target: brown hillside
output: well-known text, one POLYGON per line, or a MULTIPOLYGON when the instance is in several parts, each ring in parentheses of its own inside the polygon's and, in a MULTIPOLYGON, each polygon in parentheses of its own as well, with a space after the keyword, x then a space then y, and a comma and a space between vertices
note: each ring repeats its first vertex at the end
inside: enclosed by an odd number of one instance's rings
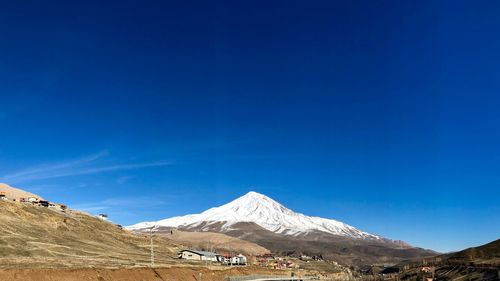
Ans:
MULTIPOLYGON (((0 268, 6 268, 21 267, 25 268, 46 267, 52 268, 65 267, 88 267, 143 266, 149 264, 150 256, 149 239, 121 229, 117 226, 80 212, 69 210, 65 213, 25 203, 0 200, 0 268)), ((157 264, 172 264, 176 262, 176 248, 165 239, 155 238, 157 264)))
POLYGON ((469 248, 458 252, 437 256, 433 258, 429 258, 417 263, 403 263, 399 265, 399 275, 398 280, 407 281, 422 280, 423 276, 420 268, 430 266, 435 270, 435 276, 436 280, 470 280, 487 281, 500 280, 500 240, 497 240, 481 246, 469 248))
POLYGON ((472 247, 461 251, 450 254, 445 256, 449 261, 456 262, 462 262, 467 263, 472 262, 476 264, 489 264, 500 265, 500 239, 494 241, 484 245, 476 247, 472 247))
POLYGON ((3 183, 0 183, 0 192, 1 192, 5 193, 7 198, 12 199, 18 200, 21 198, 25 198, 34 197, 40 199, 38 200, 43 200, 43 198, 35 194, 16 188, 15 188, 3 183))
POLYGON ((261 255, 271 252, 265 248, 254 243, 220 233, 206 232, 189 232, 177 230, 160 230, 159 233, 163 237, 176 243, 184 245, 191 248, 198 249, 213 250, 222 253, 241 253, 251 255, 261 255))

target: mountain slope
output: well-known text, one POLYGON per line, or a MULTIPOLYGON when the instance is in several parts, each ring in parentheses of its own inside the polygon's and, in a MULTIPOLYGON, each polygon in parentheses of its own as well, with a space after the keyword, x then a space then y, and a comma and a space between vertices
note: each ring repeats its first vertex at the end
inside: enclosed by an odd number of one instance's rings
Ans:
POLYGON ((129 227, 129 229, 134 230, 146 228, 151 226, 196 228, 203 224, 209 229, 212 224, 220 225, 222 231, 227 231, 231 230, 231 226, 240 222, 252 222, 274 233, 283 234, 294 236, 304 235, 312 231, 319 231, 336 235, 354 238, 371 239, 381 239, 381 237, 364 232, 344 223, 335 220, 316 217, 312 217, 297 213, 285 207, 267 196, 254 192, 250 192, 245 195, 225 205, 207 210, 200 214, 181 216, 154 222, 140 223, 129 227))
MULTIPOLYGON (((425 259, 425 262, 421 262, 405 263, 399 264, 397 268, 399 272, 398 280, 407 281, 422 280, 425 275, 420 268, 431 266, 434 270, 435 275, 435 280, 464 280, 493 281, 500 280, 500 239, 477 247, 468 248, 464 250, 447 254, 437 256, 433 258, 425 259)), ((389 268, 393 272, 394 268, 389 268)))
POLYGON ((35 194, 16 188, 10 186, 4 183, 0 183, 0 193, 5 193, 6 197, 10 199, 13 199, 18 200, 21 198, 27 198, 32 197, 40 199, 38 200, 42 200, 44 199, 35 194))
MULTIPOLYGON (((104 267, 148 265, 150 260, 149 239, 122 229, 112 224, 80 212, 69 210, 65 213, 43 207, 36 206, 26 203, 0 200, 0 268, 7 268, 18 267, 29 268, 42 267, 46 268, 63 267, 87 267, 91 266, 104 267)), ((156 237, 157 264, 172 264, 176 262, 176 249, 171 243, 156 237)))
POLYGON ((163 228, 158 228, 155 233, 174 243, 179 244, 194 249, 213 251, 228 254, 236 252, 255 256, 270 253, 268 249, 251 242, 234 237, 229 236, 221 233, 207 232, 188 232, 163 228))
POLYGON ((303 254, 312 255, 321 255, 326 258, 332 259, 343 264, 359 264, 394 263, 409 259, 434 256, 438 253, 431 251, 412 247, 400 241, 395 241, 365 232, 344 223, 334 220, 307 216, 290 210, 267 196, 253 192, 249 193, 225 205, 207 210, 202 213, 170 218, 156 222, 146 222, 133 225, 127 228, 135 231, 139 231, 153 227, 157 229, 170 229, 174 228, 184 231, 207 232, 217 232, 222 233, 256 243, 278 254, 299 256, 303 254))
POLYGON ((476 247, 472 247, 461 251, 441 256, 445 258, 449 261, 455 263, 460 262, 464 263, 485 264, 500 265, 500 238, 487 244, 476 247))

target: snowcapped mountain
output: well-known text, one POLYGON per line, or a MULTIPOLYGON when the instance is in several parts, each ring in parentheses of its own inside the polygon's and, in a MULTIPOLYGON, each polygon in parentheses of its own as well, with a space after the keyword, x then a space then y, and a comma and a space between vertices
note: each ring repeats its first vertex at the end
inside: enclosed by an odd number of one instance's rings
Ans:
POLYGON ((250 192, 245 195, 227 204, 214 208, 209 209, 199 214, 194 214, 166 219, 155 222, 143 222, 126 228, 135 232, 143 232, 153 228, 160 234, 170 237, 172 228, 189 232, 208 232, 221 233, 257 244, 276 254, 290 256, 311 255, 320 255, 324 258, 348 265, 356 264, 358 265, 388 263, 397 263, 408 259, 434 256, 437 253, 427 250, 413 247, 401 241, 395 241, 364 232, 342 222, 331 219, 307 216, 290 210, 281 204, 266 196, 255 192, 250 192))
POLYGON ((153 227, 158 228, 164 227, 171 228, 196 229, 207 231, 216 226, 220 231, 224 232, 231 231, 233 226, 239 223, 245 222, 254 223, 261 227, 274 233, 279 234, 294 236, 306 235, 311 232, 320 232, 352 238, 365 239, 372 239, 379 240, 384 238, 364 232, 344 223, 335 220, 308 216, 294 212, 272 199, 262 194, 254 192, 249 192, 243 196, 229 203, 219 207, 209 209, 199 214, 195 214, 175 217, 154 222, 145 222, 126 227, 130 230, 140 230, 153 227))

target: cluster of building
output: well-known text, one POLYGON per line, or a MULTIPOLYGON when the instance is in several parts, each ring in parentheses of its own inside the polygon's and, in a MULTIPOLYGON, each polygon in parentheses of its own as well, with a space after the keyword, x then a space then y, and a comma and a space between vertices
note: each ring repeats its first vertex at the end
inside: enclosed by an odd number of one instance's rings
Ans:
POLYGON ((323 261, 323 259, 322 255, 312 255, 314 256, 301 255, 299 258, 300 260, 308 262, 311 261, 323 261))
POLYGON ((59 211, 64 212, 67 210, 67 206, 63 204, 59 204, 39 199, 41 198, 33 197, 28 197, 26 198, 22 197, 18 200, 14 198, 8 198, 5 192, 0 192, 0 200, 13 201, 18 201, 22 203, 26 203, 38 206, 54 209, 59 211))
POLYGON ((186 249, 179 252, 179 258, 181 259, 192 260, 212 262, 219 263, 223 265, 246 265, 248 262, 247 257, 241 254, 233 256, 223 255, 212 252, 206 251, 202 251, 186 249))
POLYGON ((264 267, 276 269, 296 269, 300 266, 293 261, 292 260, 270 254, 266 254, 255 257, 259 266, 264 267))
MULTIPOLYGON (((178 257, 181 259, 197 261, 202 261, 222 264, 223 265, 246 265, 250 263, 247 257, 241 254, 232 256, 219 254, 214 252, 188 249, 184 249, 178 253, 178 257)), ((255 264, 259 266, 274 269, 296 269, 300 268, 297 260, 306 261, 321 261, 323 257, 317 256, 302 256, 298 259, 292 259, 285 257, 276 256, 272 254, 266 254, 257 256, 252 259, 252 264, 255 264)))

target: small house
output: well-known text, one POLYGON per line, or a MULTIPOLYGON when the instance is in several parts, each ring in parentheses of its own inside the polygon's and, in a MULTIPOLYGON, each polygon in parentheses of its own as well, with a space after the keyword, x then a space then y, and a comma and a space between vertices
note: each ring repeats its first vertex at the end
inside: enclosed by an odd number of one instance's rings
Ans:
POLYGON ((63 204, 51 203, 50 203, 49 207, 54 209, 58 211, 65 212, 67 208, 67 206, 63 204))
POLYGON ((220 259, 217 257, 221 256, 217 254, 212 252, 204 251, 191 250, 185 249, 187 250, 182 250, 179 254, 179 258, 182 259, 192 260, 207 261, 211 261, 216 262, 220 259))
POLYGON ((295 268, 296 266, 294 262, 290 260, 288 260, 285 265, 286 265, 286 268, 295 268))
POLYGON ((50 203, 48 201, 44 200, 41 200, 37 202, 38 205, 44 207, 49 207, 50 203))
POLYGON ((240 254, 231 258, 231 264, 234 265, 246 265, 247 263, 247 259, 244 255, 240 254))
POLYGON ((218 255, 218 262, 220 262, 222 264, 226 265, 230 265, 231 263, 231 257, 226 255, 218 255))
POLYGON ((300 260, 305 261, 309 261, 313 260, 313 258, 309 256, 305 255, 301 255, 299 258, 300 260))
POLYGON ((98 214, 96 217, 100 219, 105 221, 108 220, 108 215, 106 214, 98 214))

